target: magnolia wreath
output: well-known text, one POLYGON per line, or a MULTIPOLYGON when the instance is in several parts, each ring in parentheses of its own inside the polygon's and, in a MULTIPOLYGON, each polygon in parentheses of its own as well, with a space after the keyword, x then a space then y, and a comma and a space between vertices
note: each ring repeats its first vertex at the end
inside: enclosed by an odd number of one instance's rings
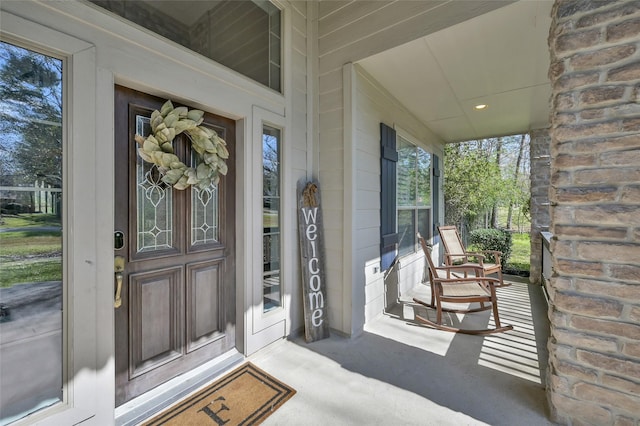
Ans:
POLYGON ((173 108, 173 103, 169 100, 164 103, 160 111, 156 110, 152 113, 150 121, 151 133, 146 137, 136 134, 135 141, 139 144, 138 153, 143 160, 156 165, 162 176, 161 180, 179 190, 183 190, 193 185, 199 189, 205 189, 218 183, 221 175, 226 175, 228 168, 224 160, 229 158, 229 153, 224 140, 218 136, 216 132, 202 125, 204 112, 200 110, 190 110, 186 107, 173 108), (174 153, 172 142, 175 137, 184 132, 191 141, 191 146, 196 158, 196 167, 189 167, 178 158, 174 153))

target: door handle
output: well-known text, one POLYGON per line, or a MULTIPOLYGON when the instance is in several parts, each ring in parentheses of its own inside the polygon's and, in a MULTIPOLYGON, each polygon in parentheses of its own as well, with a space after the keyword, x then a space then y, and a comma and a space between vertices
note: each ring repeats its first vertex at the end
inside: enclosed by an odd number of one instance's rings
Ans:
POLYGON ((123 279, 123 274, 125 262, 125 258, 122 256, 115 256, 114 261, 114 267, 116 283, 116 289, 114 303, 114 308, 118 308, 122 305, 122 300, 121 296, 123 279))

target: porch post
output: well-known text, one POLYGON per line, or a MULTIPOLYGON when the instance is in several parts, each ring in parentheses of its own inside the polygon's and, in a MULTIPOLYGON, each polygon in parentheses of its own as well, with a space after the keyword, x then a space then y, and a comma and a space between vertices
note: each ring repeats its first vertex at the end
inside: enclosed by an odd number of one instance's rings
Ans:
POLYGON ((551 57, 552 108, 551 185, 550 189, 553 272, 550 289, 550 314, 551 328, 548 391, 554 421, 565 424, 592 424, 607 425, 638 424, 640 419, 640 269, 640 11, 637 1, 556 0, 553 10, 549 42, 551 57))

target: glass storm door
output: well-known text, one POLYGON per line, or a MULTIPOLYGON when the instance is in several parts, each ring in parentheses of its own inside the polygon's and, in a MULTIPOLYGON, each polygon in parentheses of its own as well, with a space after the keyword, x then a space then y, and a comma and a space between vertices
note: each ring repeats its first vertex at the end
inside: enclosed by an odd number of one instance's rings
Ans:
MULTIPOLYGON (((227 143, 230 153, 228 174, 220 179, 220 183, 201 190, 190 188, 177 190, 163 183, 156 166, 142 161, 136 150, 135 134, 149 135, 149 118, 153 110, 160 109, 164 100, 116 85, 115 120, 116 143, 115 166, 115 192, 116 210, 114 248, 115 265, 114 294, 122 296, 119 306, 115 308, 116 380, 116 406, 121 404, 235 347, 235 236, 234 157, 235 121, 206 113, 203 125, 216 131, 227 143)), ((191 152, 189 139, 182 133, 173 140, 174 150, 184 163, 195 166, 196 158, 191 152)))

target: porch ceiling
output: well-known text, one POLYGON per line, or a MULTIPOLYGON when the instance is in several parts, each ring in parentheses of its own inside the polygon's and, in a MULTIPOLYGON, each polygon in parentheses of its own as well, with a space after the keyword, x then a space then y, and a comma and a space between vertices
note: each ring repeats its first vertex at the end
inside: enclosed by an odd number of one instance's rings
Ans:
POLYGON ((548 126, 550 109, 549 101, 551 91, 548 77, 549 57, 547 39, 551 22, 550 13, 553 1, 545 0, 529 1, 522 0, 365 59, 358 62, 364 69, 432 130, 447 142, 454 142, 521 133, 548 126), (477 104, 487 104, 484 110, 473 109, 477 104))

